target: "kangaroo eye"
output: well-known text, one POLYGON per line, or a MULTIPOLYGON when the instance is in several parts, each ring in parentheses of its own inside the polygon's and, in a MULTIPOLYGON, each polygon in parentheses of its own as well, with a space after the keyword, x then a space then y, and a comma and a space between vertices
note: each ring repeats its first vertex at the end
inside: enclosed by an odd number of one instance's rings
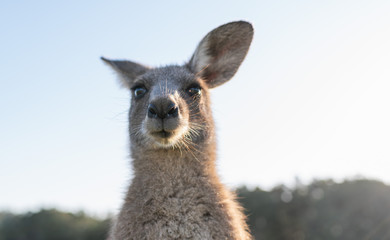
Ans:
POLYGON ((141 86, 138 86, 133 88, 134 96, 137 98, 141 98, 147 91, 145 87, 141 86))
POLYGON ((190 96, 196 96, 201 94, 201 87, 199 86, 192 86, 188 88, 187 91, 190 96))

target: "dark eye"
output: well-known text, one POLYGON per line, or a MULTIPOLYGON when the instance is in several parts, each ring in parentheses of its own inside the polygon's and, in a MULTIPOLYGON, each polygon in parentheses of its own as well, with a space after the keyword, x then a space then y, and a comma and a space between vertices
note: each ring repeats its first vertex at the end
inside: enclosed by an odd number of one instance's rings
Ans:
POLYGON ((137 86, 132 89, 134 93, 135 98, 141 98, 146 92, 147 91, 145 87, 141 86, 137 86))
POLYGON ((191 96, 197 96, 201 94, 201 87, 198 85, 194 85, 190 86, 187 90, 188 94, 191 96))

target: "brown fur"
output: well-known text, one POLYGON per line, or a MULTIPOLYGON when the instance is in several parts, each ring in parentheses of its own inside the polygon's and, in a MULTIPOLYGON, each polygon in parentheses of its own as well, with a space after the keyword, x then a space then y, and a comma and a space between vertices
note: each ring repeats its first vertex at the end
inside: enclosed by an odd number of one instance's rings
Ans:
POLYGON ((129 114, 129 131, 131 142, 131 154, 133 161, 134 175, 121 210, 111 229, 109 239, 114 240, 132 239, 136 240, 149 239, 251 239, 241 208, 234 199, 234 195, 221 184, 215 169, 216 149, 214 126, 210 105, 209 89, 221 85, 233 76, 247 53, 253 34, 253 29, 249 23, 240 21, 226 24, 210 32, 200 43, 190 61, 185 66, 169 66, 151 69, 130 61, 114 61, 101 58, 118 72, 124 85, 132 90, 132 99, 129 114), (138 87, 146 91, 136 97, 138 87), (194 94, 198 88, 201 93, 194 94))

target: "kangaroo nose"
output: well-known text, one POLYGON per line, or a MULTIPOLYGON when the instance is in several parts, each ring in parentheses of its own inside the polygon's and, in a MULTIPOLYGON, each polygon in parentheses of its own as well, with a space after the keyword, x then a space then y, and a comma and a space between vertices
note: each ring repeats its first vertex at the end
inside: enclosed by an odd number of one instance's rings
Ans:
POLYGON ((148 107, 148 117, 151 118, 158 118, 162 119, 169 118, 174 118, 178 116, 178 107, 175 103, 170 100, 166 101, 160 101, 158 105, 158 103, 150 103, 148 107))

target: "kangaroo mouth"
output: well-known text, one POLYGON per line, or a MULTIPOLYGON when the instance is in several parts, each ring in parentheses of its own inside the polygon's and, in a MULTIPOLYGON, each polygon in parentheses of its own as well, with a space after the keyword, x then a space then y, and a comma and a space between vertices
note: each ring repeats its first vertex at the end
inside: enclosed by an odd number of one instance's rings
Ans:
POLYGON ((162 130, 160 131, 159 131, 151 133, 152 136, 163 139, 168 139, 170 138, 175 134, 171 131, 162 130))
POLYGON ((165 148, 170 147, 176 143, 178 136, 176 132, 175 131, 171 131, 161 130, 162 131, 157 131, 150 133, 150 137, 151 135, 152 137, 157 145, 157 146, 165 148))
POLYGON ((186 130, 185 126, 174 130, 170 130, 162 129, 157 131, 149 132, 149 136, 153 139, 155 144, 159 147, 166 148, 174 146, 183 136, 183 135, 186 130))
POLYGON ((157 146, 155 147, 160 147, 164 148, 171 147, 178 143, 184 136, 188 130, 188 123, 185 121, 179 121, 179 119, 172 123, 171 119, 167 119, 171 121, 164 122, 160 122, 154 121, 156 119, 151 119, 147 118, 145 123, 143 132, 150 141, 151 139, 151 144, 157 146))

